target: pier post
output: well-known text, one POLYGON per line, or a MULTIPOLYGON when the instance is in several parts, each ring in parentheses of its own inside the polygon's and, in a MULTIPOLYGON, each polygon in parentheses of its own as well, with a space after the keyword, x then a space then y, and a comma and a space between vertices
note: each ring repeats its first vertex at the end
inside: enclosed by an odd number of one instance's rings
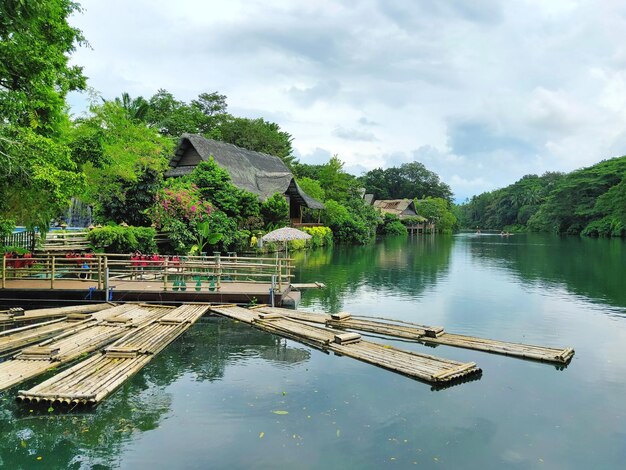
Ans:
POLYGON ((164 271, 163 278, 164 282, 163 289, 165 291, 167 291, 168 273, 168 258, 166 257, 164 261, 164 271))
POLYGON ((3 289, 5 288, 6 278, 6 258, 3 253, 2 260, 2 283, 1 288, 3 289))
POLYGON ((99 256, 95 255, 97 256, 98 264, 98 285, 97 289, 100 290, 100 286, 102 285, 102 256, 99 256))
POLYGON ((54 289, 55 268, 55 257, 53 254, 51 257, 51 284, 50 288, 53 289, 54 289))
POLYGON ((282 262, 281 258, 277 258, 277 265, 278 283, 278 287, 280 292, 282 293, 282 262))

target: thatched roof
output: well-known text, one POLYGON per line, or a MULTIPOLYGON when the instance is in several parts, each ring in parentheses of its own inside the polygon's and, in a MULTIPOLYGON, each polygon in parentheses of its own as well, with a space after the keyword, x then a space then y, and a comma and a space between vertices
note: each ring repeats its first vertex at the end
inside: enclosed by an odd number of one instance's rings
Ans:
POLYGON ((406 217, 416 217, 417 215, 414 201, 410 199, 398 199, 394 200, 376 200, 372 205, 383 213, 387 213, 395 215, 401 218, 406 217))
POLYGON ((324 205, 306 194, 296 183, 293 175, 284 163, 278 157, 241 148, 231 144, 208 139, 200 135, 192 134, 183 134, 170 161, 170 170, 164 175, 168 178, 190 174, 198 163, 202 161, 208 161, 211 156, 219 166, 227 171, 231 177, 233 184, 240 188, 256 194, 264 200, 276 193, 287 194, 291 197, 297 199, 300 204, 313 209, 323 209, 324 205))

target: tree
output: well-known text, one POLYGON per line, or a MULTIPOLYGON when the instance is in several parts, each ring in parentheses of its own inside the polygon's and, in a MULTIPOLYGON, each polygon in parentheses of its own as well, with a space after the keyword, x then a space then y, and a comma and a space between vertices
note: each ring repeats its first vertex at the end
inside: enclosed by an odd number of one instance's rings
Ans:
POLYGON ((146 121, 151 125, 157 128, 162 135, 179 138, 182 133, 200 133, 203 127, 204 118, 204 114, 198 107, 190 106, 183 102, 176 99, 171 93, 161 88, 157 93, 150 98, 149 103, 149 108, 146 115, 146 121))
POLYGON ((68 126, 65 98, 68 91, 84 89, 86 83, 80 67, 68 65, 69 55, 77 45, 85 43, 82 33, 68 24, 67 17, 79 10, 78 4, 67 0, 32 1, 4 0, 0 4, 0 169, 0 221, 14 220, 33 227, 47 228, 51 219, 69 204, 70 196, 82 189, 83 179, 63 142, 68 126))
POLYGON ((437 197, 445 199, 451 202, 452 194, 450 187, 445 183, 441 182, 437 174, 429 170, 420 162, 403 163, 400 167, 391 167, 384 170, 380 168, 369 171, 360 179, 367 192, 374 194, 375 199, 393 199, 437 197))
POLYGON ((134 99, 126 92, 122 92, 121 98, 117 96, 114 101, 125 110, 130 120, 137 121, 145 121, 151 105, 141 96, 134 99))
POLYGON ((42 135, 49 136, 59 135, 68 119, 65 110, 65 96, 69 91, 85 89, 86 83, 81 67, 68 65, 69 54, 75 50, 76 45, 86 43, 81 32, 68 24, 67 19, 71 14, 79 10, 78 4, 68 0, 58 0, 38 1, 2 0, 0 10, 0 117, 2 124, 30 128, 42 135))
POLYGON ((306 177, 298 178, 297 181, 298 184, 304 192, 315 199, 319 201, 323 201, 326 199, 325 192, 320 183, 320 182, 313 179, 306 177))
POLYGON ((93 205, 96 218, 104 222, 110 220, 118 222, 133 220, 136 225, 144 225, 149 222, 142 213, 148 208, 162 180, 162 174, 168 166, 168 156, 172 153, 173 142, 162 136, 144 123, 131 119, 123 105, 114 101, 91 107, 91 116, 76 123, 72 133, 71 145, 75 159, 81 166, 87 178, 87 188, 80 196, 83 201, 93 205), (88 154, 81 154, 86 149, 88 154))
POLYGON ((279 157, 289 168, 294 163, 295 159, 293 155, 292 143, 293 137, 288 133, 281 130, 278 124, 266 121, 262 118, 254 119, 235 117, 230 116, 219 128, 221 135, 221 140, 249 150, 260 152, 279 157))
POLYGON ((289 206, 283 194, 276 193, 261 204, 261 208, 260 211, 265 221, 267 227, 285 226, 289 221, 289 206))

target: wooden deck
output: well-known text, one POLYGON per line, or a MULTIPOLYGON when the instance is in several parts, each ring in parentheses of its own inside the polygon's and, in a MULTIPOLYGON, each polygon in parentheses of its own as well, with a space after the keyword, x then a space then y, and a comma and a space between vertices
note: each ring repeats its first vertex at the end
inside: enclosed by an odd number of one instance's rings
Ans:
POLYGON ((214 256, 210 257, 171 257, 155 255, 146 259, 137 260, 130 255, 112 254, 99 254, 81 257, 48 254, 29 258, 12 259, 2 258, 2 267, 0 279, 0 300, 7 304, 17 305, 22 301, 46 301, 65 300, 75 302, 88 301, 124 301, 234 303, 272 303, 270 289, 273 285, 274 304, 280 305, 285 295, 289 292, 293 268, 290 259, 279 258, 231 257, 214 256))

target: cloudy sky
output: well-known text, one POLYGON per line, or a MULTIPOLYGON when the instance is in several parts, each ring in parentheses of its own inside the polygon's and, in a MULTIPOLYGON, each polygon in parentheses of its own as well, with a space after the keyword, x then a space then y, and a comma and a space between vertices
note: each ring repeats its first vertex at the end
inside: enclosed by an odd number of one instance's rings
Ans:
MULTIPOLYGON (((84 67, 90 85, 108 99, 125 92, 148 97, 163 87, 185 102, 208 90, 226 94, 231 114, 274 121, 293 136, 296 152, 303 163, 323 163, 337 153, 348 171, 357 175, 370 169, 419 160, 450 184, 457 200, 512 183, 527 173, 567 171, 626 153, 626 2, 619 0, 358 0, 226 0, 81 0, 84 11, 72 18, 72 24, 82 29, 92 49, 81 48, 73 55, 73 62, 84 67)), ((85 96, 70 96, 75 114, 84 109, 85 96)))

